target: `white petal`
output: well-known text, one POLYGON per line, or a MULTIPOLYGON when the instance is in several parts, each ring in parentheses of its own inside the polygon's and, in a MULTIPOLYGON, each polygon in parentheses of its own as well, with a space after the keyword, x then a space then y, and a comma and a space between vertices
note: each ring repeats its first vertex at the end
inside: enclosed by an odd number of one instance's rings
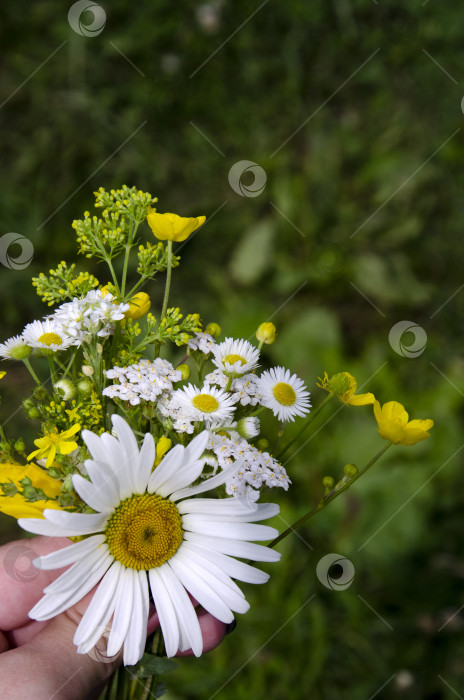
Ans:
POLYGON ((91 455, 94 460, 99 461, 108 462, 108 454, 104 445, 100 438, 94 433, 88 430, 83 430, 81 435, 91 455))
POLYGON ((149 575, 150 585, 154 602, 158 616, 165 644, 167 656, 170 657, 174 656, 179 648, 179 629, 175 609, 168 591, 161 577, 158 572, 157 568, 149 570, 149 575))
POLYGON ((112 502, 116 505, 119 503, 119 489, 112 469, 107 463, 93 460, 85 460, 84 465, 91 480, 95 487, 100 491, 107 493, 112 502))
POLYGON ((271 540, 278 536, 278 531, 274 528, 268 526, 237 522, 226 522, 215 520, 207 521, 203 519, 203 516, 196 514, 187 514, 182 517, 182 525, 183 529, 198 533, 207 535, 213 532, 214 536, 242 540, 258 541, 263 540, 271 540))
POLYGON ((78 494, 92 509, 103 513, 107 513, 111 512, 117 503, 112 500, 107 491, 100 490, 89 481, 79 474, 74 474, 72 477, 72 482, 75 489, 78 494))
POLYGON ((146 638, 147 629, 146 624, 145 610, 148 609, 148 588, 146 584, 146 571, 138 572, 133 569, 132 574, 133 589, 134 595, 132 609, 132 615, 124 644, 124 650, 123 657, 125 665, 133 665, 137 663, 143 654, 146 638), (142 581, 139 572, 145 577, 145 588, 142 584, 142 581))
POLYGON ((114 617, 108 641, 107 650, 107 655, 110 657, 115 656, 120 650, 125 640, 132 615, 133 599, 134 595, 133 590, 133 581, 132 570, 123 568, 119 577, 117 590, 115 596, 115 606, 114 617))
POLYGON ((233 466, 227 469, 196 486, 185 488, 173 493, 170 497, 172 501, 176 501, 188 497, 204 492, 222 485, 225 481, 231 477, 242 467, 242 461, 237 461, 233 466))
POLYGON ((107 544, 102 544, 88 552, 85 557, 81 558, 71 566, 68 570, 63 573, 43 589, 45 594, 61 594, 71 590, 79 583, 81 577, 86 575, 89 571, 96 567, 102 559, 104 555, 108 554, 109 550, 107 544))
POLYGON ((150 477, 147 490, 149 493, 158 492, 159 487, 160 487, 168 481, 182 463, 185 448, 179 444, 174 447, 165 455, 160 463, 153 472, 150 477))
POLYGON ((153 467, 156 456, 155 443, 152 435, 148 433, 145 435, 138 459, 138 467, 134 483, 136 493, 144 493, 146 489, 153 467))
POLYGON ((99 534, 87 538, 79 542, 75 543, 56 551, 33 560, 33 564, 39 569, 46 570, 60 568, 76 562, 81 559, 89 553, 98 548, 98 545, 102 544, 106 539, 105 535, 99 534))
POLYGON ((109 461, 115 480, 117 481, 120 499, 122 500, 128 497, 132 494, 133 490, 131 475, 131 462, 128 457, 125 450, 124 445, 111 435, 107 433, 103 433, 101 438, 109 454, 109 461))
MULTIPOLYGON (((203 640, 201 630, 197 616, 192 603, 187 593, 168 563, 156 568, 170 596, 174 606, 180 627, 181 633, 186 637, 191 648, 196 656, 200 656, 203 649, 203 640)), ((181 639, 179 645, 182 650, 183 645, 181 639)))
POLYGON ((208 536, 195 533, 185 532, 184 539, 207 548, 214 551, 218 551, 225 554, 255 561, 275 562, 280 560, 281 556, 279 552, 264 546, 248 542, 235 540, 224 538, 208 536))
POLYGON ((205 521, 216 521, 252 522, 268 519, 278 514, 280 510, 279 505, 269 503, 256 505, 251 509, 237 498, 233 497, 225 499, 189 499, 178 504, 177 508, 181 514, 186 514, 195 513, 205 521))
MULTIPOLYGON (((105 526, 108 518, 107 514, 99 514, 72 513, 51 509, 45 509, 43 513, 46 519, 55 525, 58 530, 62 528, 75 531, 76 536, 91 534, 101 531, 105 526)), ((55 536, 59 536, 59 532, 55 531, 55 536)))
MULTIPOLYGON (((222 568, 211 558, 205 557, 205 551, 189 542, 184 541, 174 556, 180 555, 193 564, 195 569, 195 564, 198 564, 215 578, 219 579, 221 583, 226 585, 240 597, 245 598, 244 594, 238 586, 222 568)), ((204 573, 196 572, 204 579, 204 573)), ((218 556, 216 552, 214 556, 218 556)))
MULTIPOLYGON (((229 578, 229 582, 224 582, 222 576, 217 576, 215 571, 216 567, 206 560, 199 557, 195 559, 187 552, 183 550, 182 553, 178 551, 170 561, 171 567, 174 561, 180 561, 182 565, 185 565, 190 572, 203 582, 203 589, 208 591, 209 596, 212 592, 229 610, 240 613, 246 613, 249 609, 249 604, 245 599, 244 594, 229 578)), ((217 617, 216 613, 206 608, 210 612, 217 617)), ((226 622, 229 620, 222 620, 226 622)))
POLYGON ((251 514, 257 510, 257 504, 254 503, 249 506, 238 499, 234 497, 224 498, 225 499, 209 498, 197 498, 184 500, 177 505, 180 514, 189 513, 201 513, 214 515, 226 512, 236 515, 243 514, 251 514))
POLYGON ((113 415, 111 419, 119 441, 119 444, 123 446, 127 460, 128 474, 127 474, 132 486, 132 492, 136 491, 135 486, 136 486, 134 477, 138 464, 139 453, 137 441, 133 432, 128 423, 119 415, 113 415))
POLYGON ((202 460, 187 463, 174 473, 162 486, 158 487, 157 492, 161 497, 168 497, 172 493, 191 484, 199 477, 203 470, 204 464, 202 460))
POLYGON ((209 432, 205 430, 193 439, 186 448, 186 456, 188 461, 194 461, 199 460, 206 448, 209 438, 209 432))
POLYGON ((215 617, 225 623, 231 623, 234 617, 230 609, 219 596, 216 592, 211 589, 197 573, 182 560, 182 557, 174 556, 168 561, 170 566, 183 585, 196 600, 209 612, 215 617))
POLYGON ((45 509, 43 513, 46 519, 22 518, 18 520, 19 525, 27 531, 37 534, 53 537, 64 536, 64 537, 85 535, 97 533, 104 529, 108 517, 104 514, 89 514, 71 513, 49 509, 45 509), (55 514, 54 517, 49 517, 49 514, 55 514))
POLYGON ((260 584, 267 582, 269 578, 269 574, 227 555, 190 542, 184 542, 183 545, 194 551, 196 556, 202 556, 210 561, 219 567, 232 578, 249 583, 260 584))
POLYGON ((91 650, 103 635, 109 631, 107 627, 109 621, 113 613, 115 604, 114 593, 116 589, 121 569, 120 563, 115 561, 108 570, 103 578, 100 582, 94 595, 76 630, 73 641, 75 645, 81 647, 80 653, 86 653, 91 650))
POLYGON ((29 613, 29 617, 38 620, 46 620, 56 616, 78 602, 97 584, 113 561, 113 557, 109 554, 105 554, 98 566, 81 579, 76 585, 74 591, 64 593, 60 595, 45 595, 34 607, 29 613))

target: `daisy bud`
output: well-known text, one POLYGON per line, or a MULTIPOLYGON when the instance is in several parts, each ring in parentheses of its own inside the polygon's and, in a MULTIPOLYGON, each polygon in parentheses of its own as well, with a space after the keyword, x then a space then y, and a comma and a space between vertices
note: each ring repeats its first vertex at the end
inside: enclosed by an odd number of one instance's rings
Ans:
POLYGON ((260 422, 258 418, 254 417, 247 417, 239 420, 237 424, 236 429, 239 435, 244 438, 249 439, 256 437, 260 431, 260 422))
POLYGON ((276 331, 276 327, 272 322, 261 323, 256 332, 256 337, 259 342, 266 344, 270 344, 274 343, 277 335, 276 331))
POLYGON ((65 400, 69 400, 73 397, 75 393, 75 389, 71 381, 64 379, 57 382, 54 386, 55 392, 65 400))
POLYGON ((221 333, 221 328, 217 323, 211 322, 213 323, 209 323, 206 327, 205 332, 212 336, 213 338, 218 337, 221 333))
POLYGON ((190 369, 188 365, 186 364, 181 364, 176 367, 176 369, 182 373, 182 376, 181 380, 187 380, 190 376, 190 369))
POLYGON ((80 381, 79 382, 77 386, 78 390, 81 394, 90 394, 93 388, 93 384, 88 379, 84 379, 80 381))
POLYGON ((83 365, 82 367, 82 371, 84 375, 89 376, 87 377, 93 376, 94 372, 93 368, 87 365, 83 365))

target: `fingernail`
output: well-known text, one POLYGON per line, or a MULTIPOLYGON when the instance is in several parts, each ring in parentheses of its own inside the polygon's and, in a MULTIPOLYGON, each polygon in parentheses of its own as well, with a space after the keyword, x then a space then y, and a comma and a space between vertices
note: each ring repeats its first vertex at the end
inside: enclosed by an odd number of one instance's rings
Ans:
POLYGON ((226 624, 226 628, 225 635, 226 635, 230 634, 236 627, 237 623, 236 619, 235 618, 232 622, 227 625, 226 624))

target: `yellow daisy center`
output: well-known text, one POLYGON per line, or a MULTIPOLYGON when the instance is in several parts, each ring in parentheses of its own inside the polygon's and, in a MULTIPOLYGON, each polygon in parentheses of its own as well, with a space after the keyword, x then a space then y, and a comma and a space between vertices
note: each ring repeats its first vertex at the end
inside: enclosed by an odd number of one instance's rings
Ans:
POLYGON ((43 333, 37 340, 47 346, 56 345, 62 345, 62 338, 58 334, 51 332, 47 333, 43 333))
POLYGON ((228 363, 233 366, 236 362, 240 362, 241 367, 242 366, 246 363, 246 359, 241 356, 237 354, 229 354, 223 358, 224 363, 228 363))
POLYGON ((213 396, 206 394, 199 394, 193 398, 192 402, 195 407, 201 411, 205 413, 211 413, 217 410, 219 406, 219 402, 213 396))
POLYGON ((106 530, 107 543, 110 551, 114 558, 127 567, 138 570, 147 570, 160 566, 173 556, 182 542, 183 534, 181 517, 174 503, 155 494, 133 495, 122 501, 109 520, 106 530))
POLYGON ((296 394, 293 388, 289 384, 280 382, 276 384, 273 388, 273 393, 276 400, 282 405, 289 406, 294 404, 296 400, 296 394))

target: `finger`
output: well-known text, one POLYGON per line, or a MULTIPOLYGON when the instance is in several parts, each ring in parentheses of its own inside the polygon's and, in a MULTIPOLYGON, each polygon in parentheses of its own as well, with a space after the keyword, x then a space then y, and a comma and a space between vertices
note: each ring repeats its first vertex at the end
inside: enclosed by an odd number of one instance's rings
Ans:
POLYGON ((17 540, 0 547, 0 589, 2 593, 0 600, 0 630, 12 630, 29 623, 28 612, 43 595, 43 589, 53 580, 65 570, 64 568, 55 570, 47 571, 38 570, 31 562, 36 558, 70 545, 70 540, 60 537, 52 538, 40 536, 31 539, 17 540))
POLYGON ((20 697, 29 697, 31 690, 31 676, 24 669, 33 669, 34 700, 48 700, 52 697, 58 697, 62 700, 80 700, 87 696, 103 682, 108 679, 122 661, 122 655, 105 663, 95 654, 77 654, 73 639, 77 624, 64 613, 50 621, 43 630, 30 641, 18 648, 6 652, 0 655, 0 687, 2 700, 16 700, 20 697))

